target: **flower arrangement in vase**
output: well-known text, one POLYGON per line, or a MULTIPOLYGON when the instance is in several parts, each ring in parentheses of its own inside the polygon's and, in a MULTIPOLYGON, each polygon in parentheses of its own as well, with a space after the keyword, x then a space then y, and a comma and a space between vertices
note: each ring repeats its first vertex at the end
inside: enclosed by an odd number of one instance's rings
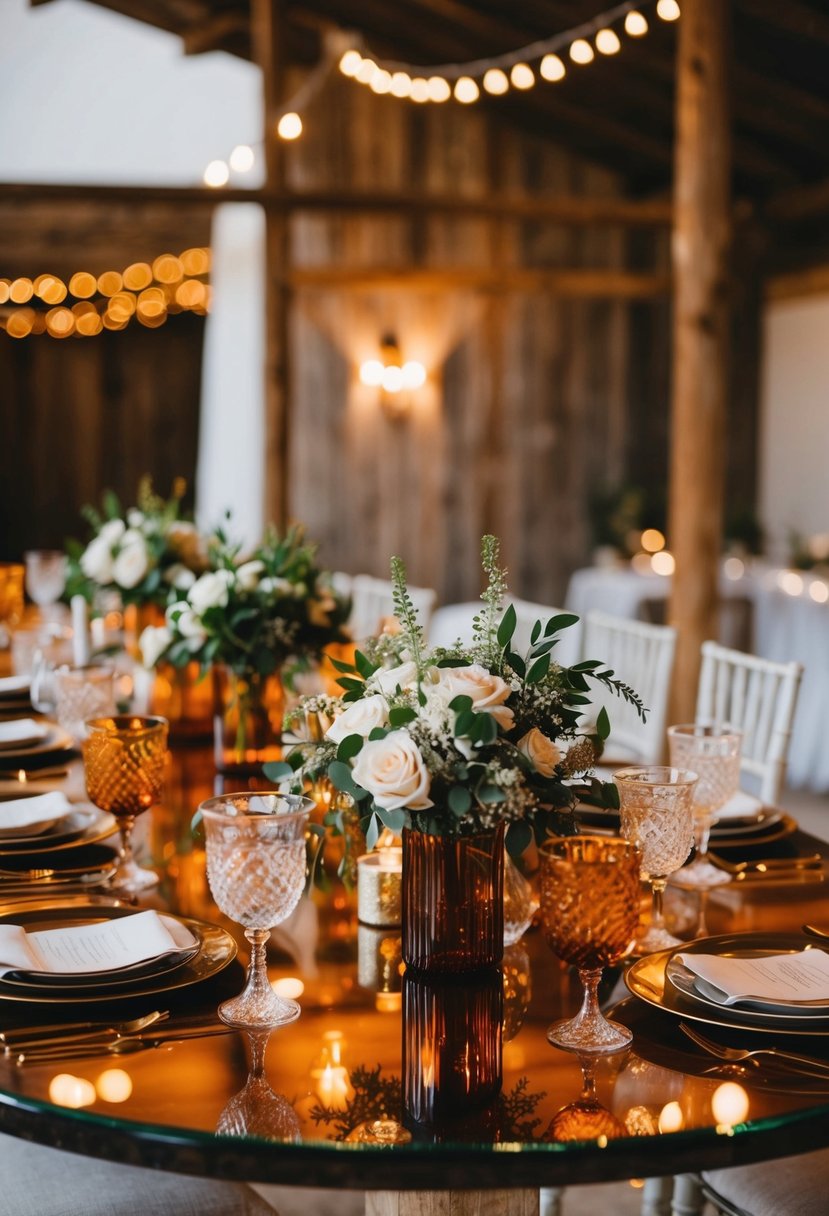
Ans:
MULTIPOLYGON (((502 608, 507 589, 496 537, 484 536, 481 555, 488 581, 470 645, 428 651, 408 593, 403 562, 392 558, 392 580, 400 634, 382 639, 381 650, 357 651, 354 664, 338 663, 342 697, 313 702, 330 720, 321 742, 300 743, 281 765, 268 767, 270 778, 313 780, 323 775, 358 803, 369 849, 384 827, 403 836, 403 957, 411 967, 449 970, 499 961, 503 942, 503 840, 513 855, 519 855, 533 839, 575 831, 574 809, 586 789, 600 805, 618 805, 615 787, 590 777, 596 754, 593 740, 580 732, 591 679, 629 701, 645 718, 646 710, 635 692, 597 659, 562 668, 553 659, 560 632, 579 619, 563 613, 534 625, 528 651, 522 656, 512 647, 517 617, 513 607, 502 608)), ((607 712, 600 710, 595 729, 602 740, 610 733, 607 712)))
POLYGON ((294 526, 281 537, 273 528, 248 558, 220 530, 210 539, 211 568, 191 583, 184 596, 167 606, 165 624, 144 629, 140 641, 145 666, 167 661, 178 667, 197 660, 203 672, 213 671, 216 696, 216 762, 223 771, 257 769, 262 762, 277 755, 284 706, 282 684, 292 687, 294 677, 316 659, 327 645, 348 640, 343 628, 349 604, 334 593, 326 575, 315 565, 315 547, 304 542, 301 530, 294 526))

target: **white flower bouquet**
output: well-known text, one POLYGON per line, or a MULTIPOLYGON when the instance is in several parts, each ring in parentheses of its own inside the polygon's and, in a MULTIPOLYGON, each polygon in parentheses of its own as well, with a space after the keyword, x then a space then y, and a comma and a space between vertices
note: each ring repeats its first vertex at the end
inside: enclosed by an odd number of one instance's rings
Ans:
POLYGON ((116 591, 124 604, 165 606, 176 592, 186 591, 208 566, 208 544, 192 522, 182 518, 183 481, 177 481, 169 499, 165 500, 154 493, 149 477, 139 484, 137 505, 124 511, 116 495, 110 491, 103 496, 102 513, 89 505, 82 511, 95 533, 86 547, 71 541, 67 546, 70 558, 69 593, 83 593, 90 601, 98 589, 116 591))
MULTIPOLYGON (((299 743, 285 762, 266 766, 266 774, 273 780, 293 779, 295 785, 324 776, 358 803, 369 849, 384 826, 397 834, 407 827, 436 835, 467 835, 489 830, 505 820, 510 853, 520 854, 532 838, 574 830, 573 809, 585 791, 600 805, 617 805, 615 787, 590 778, 596 754, 593 739, 579 732, 591 679, 627 699, 645 719, 646 711, 637 694, 597 660, 587 660, 565 669, 553 660, 559 632, 577 622, 577 617, 561 614, 535 624, 528 653, 521 655, 512 648, 517 615, 511 606, 501 611, 506 589, 496 537, 485 536, 482 543, 483 566, 489 579, 471 645, 426 652, 422 631, 407 592, 402 562, 391 560, 396 612, 400 625, 394 666, 383 666, 383 648, 357 653, 354 666, 337 662, 343 694, 338 698, 316 698, 304 705, 320 714, 327 726, 320 741, 299 743)), ((599 740, 609 734, 609 718, 602 708, 595 724, 599 740)))

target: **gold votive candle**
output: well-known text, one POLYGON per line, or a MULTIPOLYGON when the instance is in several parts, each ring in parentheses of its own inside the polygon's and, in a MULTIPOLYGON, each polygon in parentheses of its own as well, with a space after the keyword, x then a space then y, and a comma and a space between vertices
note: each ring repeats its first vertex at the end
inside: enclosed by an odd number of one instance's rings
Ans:
POLYGON ((358 880, 358 919, 365 924, 381 926, 400 926, 401 919, 402 848, 384 848, 357 858, 358 880))
POLYGON ((382 928, 360 924, 358 928, 358 960, 357 983, 363 988, 373 992, 387 994, 400 993, 402 989, 402 945, 400 933, 394 927, 382 928))

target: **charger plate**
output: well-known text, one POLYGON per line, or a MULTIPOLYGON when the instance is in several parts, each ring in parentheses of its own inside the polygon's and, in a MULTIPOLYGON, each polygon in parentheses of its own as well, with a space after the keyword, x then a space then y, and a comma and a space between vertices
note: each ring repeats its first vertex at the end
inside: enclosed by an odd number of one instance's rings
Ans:
POLYGON ((77 746, 71 734, 56 724, 52 724, 45 738, 37 743, 22 747, 8 747, 3 749, 0 757, 4 765, 14 766, 17 762, 21 762, 20 766, 25 767, 26 761, 54 753, 59 753, 71 751, 77 746))
MULTIPOLYGON (((117 829, 117 821, 113 815, 89 804, 77 803, 72 810, 55 822, 54 826, 42 832, 0 837, 0 858, 25 852, 40 855, 96 842, 114 833, 117 829)), ((0 804, 0 821, 2 821, 2 808, 0 804)))
POLYGON ((807 947, 821 949, 813 937, 797 933, 746 933, 705 938, 647 956, 634 963, 625 974, 625 983, 631 993, 656 1008, 685 1020, 697 1021, 707 1025, 779 1035, 818 1036, 829 1040, 829 1019, 808 1015, 738 1009, 720 1006, 695 992, 681 991, 666 975, 667 968, 675 955, 685 953, 702 953, 726 956, 741 955, 752 957, 800 951, 807 947))
MULTIPOLYGON (((234 939, 221 927, 186 917, 171 917, 187 927, 200 944, 197 953, 176 970, 145 976, 127 989, 120 987, 95 988, 50 990, 32 986, 24 990, 0 978, 0 1002, 25 1003, 44 1005, 75 1003, 100 1004, 174 992, 210 979, 226 968, 235 959, 237 948, 234 939)), ((13 923, 40 930, 121 918, 132 914, 137 910, 132 906, 102 897, 86 896, 64 897, 56 896, 18 903, 0 904, 0 923, 13 923)))

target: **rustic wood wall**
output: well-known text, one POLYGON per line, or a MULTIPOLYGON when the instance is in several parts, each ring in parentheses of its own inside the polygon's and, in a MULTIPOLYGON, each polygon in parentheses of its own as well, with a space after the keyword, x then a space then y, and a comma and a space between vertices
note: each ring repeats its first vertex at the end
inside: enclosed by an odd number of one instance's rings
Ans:
MULTIPOLYGON (((87 527, 78 514, 83 503, 98 502, 104 488, 113 488, 125 502, 133 502, 139 479, 149 472, 159 492, 168 493, 175 476, 185 476, 192 487, 195 474, 204 320, 192 314, 179 314, 155 331, 133 322, 122 332, 105 332, 95 337, 57 340, 45 334, 16 341, 0 332, 0 423, 4 441, 0 448, 0 558, 15 558, 31 547, 60 547, 67 536, 85 537, 87 527)), ((209 219, 207 212, 149 206, 39 203, 27 208, 0 206, 0 276, 55 274, 67 279, 76 270, 125 269, 131 262, 208 243, 209 219)))
MULTIPOLYGON (((436 587, 442 602, 475 597, 479 593, 479 536, 488 529, 500 534, 514 592, 546 603, 561 603, 571 571, 589 558, 587 502, 592 487, 623 478, 629 439, 627 382, 630 304, 627 300, 558 296, 511 282, 510 271, 520 267, 623 268, 628 236, 620 231, 479 218, 315 217, 294 220, 294 266, 379 267, 389 272, 382 285, 300 286, 293 311, 289 509, 321 543, 324 560, 336 568, 385 575, 392 552, 406 558, 412 583, 436 587), (430 372, 427 386, 413 397, 408 419, 392 422, 380 408, 378 392, 359 384, 359 363, 377 355, 380 337, 389 330, 397 335, 403 358, 419 358, 430 372), (427 270, 446 267, 502 269, 504 280, 493 289, 426 275, 427 270), (408 266, 422 272, 414 286, 405 279, 408 266)), ((290 161, 290 184, 308 189, 340 185, 366 189, 425 189, 472 196, 619 193, 618 178, 542 141, 499 127, 482 108, 422 107, 380 99, 346 84, 325 93, 306 121, 306 137, 290 161)))

